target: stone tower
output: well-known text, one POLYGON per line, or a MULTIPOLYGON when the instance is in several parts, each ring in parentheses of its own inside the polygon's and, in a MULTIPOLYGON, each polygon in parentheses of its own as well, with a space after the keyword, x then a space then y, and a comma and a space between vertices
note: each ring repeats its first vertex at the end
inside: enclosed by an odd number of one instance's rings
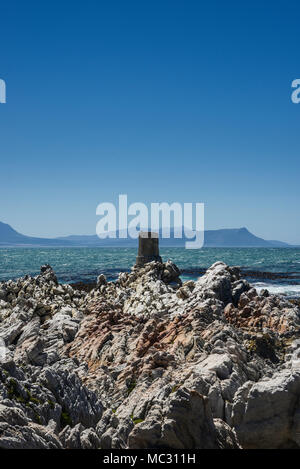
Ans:
POLYGON ((152 261, 163 262, 159 254, 159 237, 158 233, 152 232, 140 232, 139 237, 138 255, 136 259, 136 265, 140 266, 152 261))

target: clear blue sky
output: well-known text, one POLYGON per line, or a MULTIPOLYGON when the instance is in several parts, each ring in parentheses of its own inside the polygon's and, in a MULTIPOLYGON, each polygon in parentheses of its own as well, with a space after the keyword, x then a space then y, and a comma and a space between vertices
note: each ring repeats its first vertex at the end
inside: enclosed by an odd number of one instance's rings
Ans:
POLYGON ((0 77, 7 82, 7 105, 0 104, 0 147, 1 169, 0 194, 1 199, 0 220, 8 223, 24 234, 42 236, 94 233, 97 220, 95 213, 97 203, 117 200, 118 194, 127 193, 130 202, 204 202, 206 206, 206 229, 246 226, 258 236, 300 244, 299 189, 300 157, 300 106, 291 102, 291 81, 300 77, 300 5, 295 1, 161 1, 23 1, 1 2, 0 59, 0 77))

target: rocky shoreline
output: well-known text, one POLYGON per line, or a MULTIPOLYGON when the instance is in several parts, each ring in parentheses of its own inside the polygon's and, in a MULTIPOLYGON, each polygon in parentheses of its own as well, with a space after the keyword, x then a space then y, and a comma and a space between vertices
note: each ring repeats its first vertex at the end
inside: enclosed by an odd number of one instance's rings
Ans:
POLYGON ((240 269, 218 262, 211 266, 198 281, 181 282, 179 269, 170 261, 165 263, 153 262, 119 275, 117 282, 107 282, 104 275, 99 276, 97 284, 87 288, 59 284, 50 265, 42 266, 40 275, 0 283, 0 448, 61 449, 66 448, 101 449, 120 448, 300 448, 300 336, 300 307, 281 296, 270 295, 265 289, 259 293, 241 276, 240 269))
MULTIPOLYGON (((284 272, 271 272, 267 271, 251 270, 239 267, 240 269, 240 274, 241 278, 250 279, 250 278, 254 279, 273 280, 285 279, 290 281, 289 284, 299 284, 300 275, 299 272, 292 272, 288 273, 284 272)), ((88 292, 95 288, 97 283, 95 276, 95 280, 90 280, 86 281, 82 279, 71 282, 72 287, 78 289, 83 290, 88 292)), ((190 269, 181 269, 181 274, 197 278, 203 275, 208 271, 204 268, 192 268, 190 269)), ((127 273, 127 270, 123 270, 122 272, 127 273)), ((111 280, 117 280, 117 274, 115 279, 114 278, 111 280)))

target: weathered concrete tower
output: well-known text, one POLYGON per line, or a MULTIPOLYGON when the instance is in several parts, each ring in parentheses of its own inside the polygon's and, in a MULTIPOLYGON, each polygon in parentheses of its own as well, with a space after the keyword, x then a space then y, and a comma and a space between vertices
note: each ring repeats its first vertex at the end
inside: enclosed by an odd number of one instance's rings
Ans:
POLYGON ((138 255, 136 259, 136 265, 140 266, 152 261, 163 262, 159 254, 159 237, 158 233, 152 232, 140 232, 139 236, 139 240, 138 255))

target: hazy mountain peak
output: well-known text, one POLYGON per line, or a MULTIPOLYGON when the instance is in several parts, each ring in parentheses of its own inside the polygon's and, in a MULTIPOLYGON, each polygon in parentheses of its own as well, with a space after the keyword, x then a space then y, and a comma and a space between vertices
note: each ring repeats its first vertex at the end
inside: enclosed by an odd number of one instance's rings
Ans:
MULTIPOLYGON (((86 235, 82 236, 76 235, 52 239, 31 237, 20 234, 9 225, 0 221, 0 245, 5 246, 74 246, 108 247, 113 246, 128 246, 137 247, 137 240, 129 238, 125 239, 119 239, 117 233, 117 238, 113 239, 112 238, 100 239, 95 235, 86 235)), ((209 230, 205 231, 205 247, 288 247, 289 244, 278 241, 268 241, 258 237, 253 234, 245 227, 230 229, 209 230)), ((171 246, 184 247, 186 239, 175 239, 173 235, 175 230, 171 228, 171 239, 162 238, 160 229, 160 242, 161 246, 171 246)))

